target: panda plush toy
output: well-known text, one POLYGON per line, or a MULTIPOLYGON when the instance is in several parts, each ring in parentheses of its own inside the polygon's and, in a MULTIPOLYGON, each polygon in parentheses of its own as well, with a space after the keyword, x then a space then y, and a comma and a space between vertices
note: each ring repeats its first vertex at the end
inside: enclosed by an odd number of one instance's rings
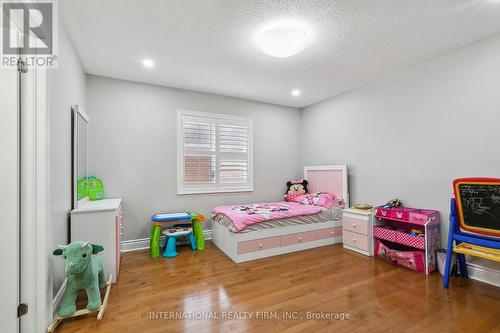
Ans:
POLYGON ((292 180, 287 182, 287 190, 285 194, 285 201, 293 201, 294 198, 308 193, 308 181, 304 179, 299 179, 301 180, 292 180))

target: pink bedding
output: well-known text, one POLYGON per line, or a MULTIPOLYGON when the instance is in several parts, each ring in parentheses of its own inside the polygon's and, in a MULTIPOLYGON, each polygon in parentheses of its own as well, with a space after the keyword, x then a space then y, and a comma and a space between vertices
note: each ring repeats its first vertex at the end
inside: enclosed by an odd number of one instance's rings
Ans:
POLYGON ((233 223, 236 231, 241 231, 246 227, 253 224, 265 221, 292 217, 310 215, 318 213, 323 209, 321 207, 304 205, 290 202, 274 202, 270 203, 262 203, 242 205, 220 206, 213 209, 212 214, 222 214, 228 217, 233 223))

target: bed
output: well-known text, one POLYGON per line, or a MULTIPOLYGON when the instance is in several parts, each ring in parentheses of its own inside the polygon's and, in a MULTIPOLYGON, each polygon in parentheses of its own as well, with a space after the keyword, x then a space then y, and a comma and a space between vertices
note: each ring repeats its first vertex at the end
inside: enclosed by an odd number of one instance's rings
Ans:
MULTIPOLYGON (((342 229, 341 208, 336 207, 322 208, 320 212, 311 215, 271 220, 251 225, 238 232, 231 227, 231 221, 221 214, 216 214, 212 221, 212 233, 213 243, 236 263, 238 263, 318 247, 342 242, 342 229)), ((328 166, 304 166, 304 178, 308 180, 309 192, 326 192, 333 193, 344 200, 347 208, 349 204, 347 165, 330 165, 328 166)))

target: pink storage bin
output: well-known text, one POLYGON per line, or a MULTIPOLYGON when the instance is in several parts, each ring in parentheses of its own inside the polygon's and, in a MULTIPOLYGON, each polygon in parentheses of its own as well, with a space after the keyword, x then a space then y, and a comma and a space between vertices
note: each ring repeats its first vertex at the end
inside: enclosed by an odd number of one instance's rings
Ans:
POLYGON ((377 239, 375 245, 375 251, 374 255, 378 258, 394 264, 403 266, 420 273, 425 273, 425 255, 424 251, 404 251, 392 249, 387 246, 377 239))
POLYGON ((423 225, 428 222, 429 219, 431 219, 435 218, 438 214, 438 212, 434 210, 433 210, 418 209, 410 213, 409 220, 410 223, 423 225))
POLYGON ((392 242, 396 242, 396 231, 391 229, 377 226, 373 226, 373 236, 376 238, 387 240, 392 242))
POLYGON ((396 243, 402 244, 411 247, 423 250, 425 249, 425 237, 420 237, 414 236, 410 234, 398 231, 395 231, 396 237, 396 243))
POLYGON ((415 209, 409 208, 393 208, 391 211, 391 217, 392 219, 401 221, 408 222, 409 221, 410 213, 414 211, 415 211, 415 209))
POLYGON ((391 216, 391 210, 393 209, 388 208, 378 207, 376 213, 376 217, 386 218, 390 218, 391 216))

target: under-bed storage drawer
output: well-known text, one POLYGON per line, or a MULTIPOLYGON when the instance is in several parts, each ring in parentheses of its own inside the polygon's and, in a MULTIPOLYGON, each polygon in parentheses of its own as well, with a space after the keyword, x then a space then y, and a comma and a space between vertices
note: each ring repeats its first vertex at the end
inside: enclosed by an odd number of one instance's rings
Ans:
POLYGON ((323 229, 315 231, 315 239, 318 240, 332 238, 340 236, 342 236, 342 227, 334 227, 336 228, 331 228, 323 229))
POLYGON ((368 244, 368 238, 367 236, 352 232, 349 231, 344 229, 343 232, 343 243, 346 245, 365 251, 369 251, 368 244))
POLYGON ((265 238, 255 240, 240 242, 237 249, 238 254, 243 254, 257 251, 262 250, 280 247, 281 243, 281 240, 279 236, 275 237, 265 238))
POLYGON ((315 231, 310 231, 308 232, 296 233, 288 235, 281 236, 281 246, 287 246, 307 242, 316 240, 315 231))

